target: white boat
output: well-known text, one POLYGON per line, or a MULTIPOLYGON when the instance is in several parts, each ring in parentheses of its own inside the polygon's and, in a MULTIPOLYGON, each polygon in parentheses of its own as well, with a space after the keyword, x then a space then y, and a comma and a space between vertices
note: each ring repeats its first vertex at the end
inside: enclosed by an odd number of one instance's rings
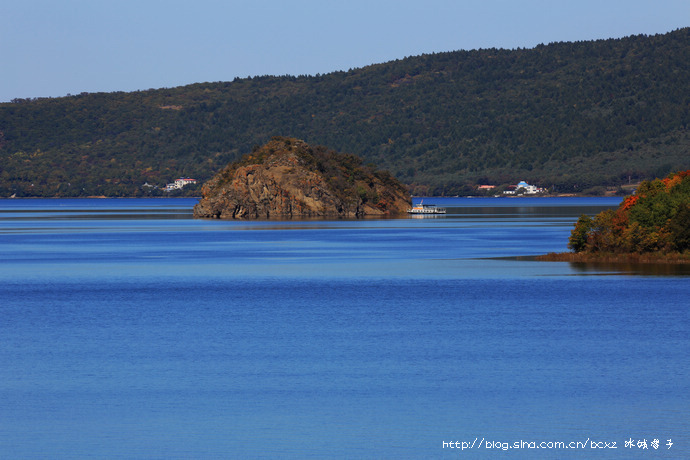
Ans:
POLYGON ((432 204, 423 204, 423 202, 418 203, 420 204, 415 205, 407 211, 410 214, 445 214, 447 209, 439 207, 432 204))

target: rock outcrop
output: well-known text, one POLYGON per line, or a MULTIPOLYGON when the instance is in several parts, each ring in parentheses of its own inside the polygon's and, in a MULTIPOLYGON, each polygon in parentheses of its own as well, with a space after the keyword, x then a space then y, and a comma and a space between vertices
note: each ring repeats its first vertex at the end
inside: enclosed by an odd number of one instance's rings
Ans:
POLYGON ((238 161, 230 164, 202 186, 202 197, 194 208, 194 216, 198 218, 242 219, 275 219, 333 217, 351 218, 356 217, 394 215, 404 213, 411 205, 410 195, 406 188, 387 172, 375 170, 371 167, 363 165, 361 159, 353 155, 341 154, 323 147, 313 147, 295 138, 275 137, 269 142, 238 161))

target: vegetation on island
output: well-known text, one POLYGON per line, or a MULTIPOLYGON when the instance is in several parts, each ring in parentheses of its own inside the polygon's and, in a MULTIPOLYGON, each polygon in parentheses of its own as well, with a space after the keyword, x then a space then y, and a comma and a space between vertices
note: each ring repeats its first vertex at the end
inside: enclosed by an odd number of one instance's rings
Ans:
POLYGON ((578 220, 569 238, 568 247, 573 252, 569 254, 547 256, 546 260, 592 261, 614 261, 618 260, 644 262, 670 261, 675 262, 690 262, 690 170, 670 174, 666 178, 642 182, 634 195, 625 198, 617 209, 606 210, 593 217, 582 215, 578 220))
MULTIPOLYGON (((0 196, 119 196, 168 195, 159 188, 179 177, 191 177, 202 183, 227 164, 276 135, 287 135, 356 155, 387 170, 410 187, 413 194, 442 195, 475 194, 477 185, 515 184, 522 179, 555 193, 601 193, 606 185, 614 188, 689 168, 690 126, 690 27, 660 35, 540 45, 531 49, 487 49, 426 54, 350 70, 312 76, 266 76, 126 93, 88 93, 58 98, 20 99, 0 105, 0 196)), ((199 195, 199 188, 186 187, 175 194, 199 195)))
POLYGON ((405 195, 409 195, 403 185, 386 170, 379 170, 371 163, 365 164, 362 159, 352 154, 338 152, 325 146, 312 146, 299 139, 281 136, 275 136, 263 146, 255 146, 250 154, 245 155, 239 160, 228 165, 203 187, 204 191, 211 188, 221 189, 235 178, 237 170, 245 166, 255 166, 264 165, 268 160, 275 161, 276 157, 291 153, 297 157, 299 164, 307 170, 318 173, 324 180, 329 190, 333 191, 337 200, 344 202, 349 201, 350 197, 356 196, 364 203, 370 203, 384 210, 388 207, 385 198, 378 195, 374 183, 380 184, 393 189, 405 190, 405 195))

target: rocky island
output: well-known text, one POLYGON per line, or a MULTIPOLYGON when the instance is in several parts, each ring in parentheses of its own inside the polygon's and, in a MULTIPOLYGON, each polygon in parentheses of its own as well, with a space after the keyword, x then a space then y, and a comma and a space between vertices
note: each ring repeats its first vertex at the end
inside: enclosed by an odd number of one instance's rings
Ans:
POLYGON ((388 172, 376 170, 371 166, 363 165, 361 158, 348 154, 342 154, 321 146, 311 146, 301 140, 285 137, 275 137, 264 146, 255 148, 241 159, 228 165, 202 186, 202 199, 194 206, 194 218, 244 219, 277 219, 325 217, 348 218, 402 214, 412 206, 409 191, 388 172))

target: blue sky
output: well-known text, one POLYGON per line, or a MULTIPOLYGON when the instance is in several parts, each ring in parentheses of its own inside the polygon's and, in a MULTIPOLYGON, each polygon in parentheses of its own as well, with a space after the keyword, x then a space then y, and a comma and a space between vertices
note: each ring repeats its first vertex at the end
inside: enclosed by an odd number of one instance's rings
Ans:
POLYGON ((222 0, 1 0, 0 5, 0 101, 30 97, 59 97, 69 93, 125 91, 178 86, 197 82, 224 81, 255 75, 310 75, 354 68, 425 53, 484 48, 530 48, 542 43, 624 37, 628 35, 664 33, 690 25, 690 0, 417 0, 222 0))

